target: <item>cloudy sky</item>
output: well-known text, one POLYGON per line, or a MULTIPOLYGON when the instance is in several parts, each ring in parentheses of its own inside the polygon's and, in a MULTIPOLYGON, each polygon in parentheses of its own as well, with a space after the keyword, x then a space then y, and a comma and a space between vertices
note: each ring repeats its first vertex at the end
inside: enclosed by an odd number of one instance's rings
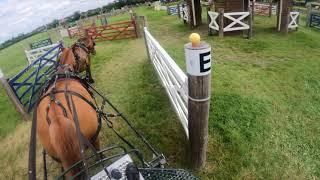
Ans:
POLYGON ((114 0, 0 0, 0 43, 1 43, 10 38, 16 36, 21 33, 29 32, 36 28, 40 26, 48 23, 55 19, 60 19, 67 16, 72 14, 76 11, 84 11, 95 8, 100 7, 107 4, 114 0))

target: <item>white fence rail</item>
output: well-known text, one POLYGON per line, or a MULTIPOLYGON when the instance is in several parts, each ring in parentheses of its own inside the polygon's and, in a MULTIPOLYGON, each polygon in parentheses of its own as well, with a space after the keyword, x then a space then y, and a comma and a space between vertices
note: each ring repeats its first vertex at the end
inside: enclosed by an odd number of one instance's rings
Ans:
POLYGON ((188 102, 187 77, 185 74, 178 66, 175 62, 150 33, 145 26, 144 31, 146 39, 146 42, 149 53, 150 58, 160 78, 162 83, 177 114, 184 129, 187 136, 188 136, 188 110, 187 106, 188 102))
MULTIPOLYGON (((54 47, 58 46, 59 43, 54 43, 56 44, 53 44, 43 47, 37 49, 29 50, 25 50, 25 54, 30 65, 33 61, 34 61, 38 59, 41 56, 50 50, 54 47)), ((54 51, 49 54, 53 54, 52 55, 56 53, 56 51, 54 51)), ((47 63, 48 66, 52 64, 53 63, 47 63)))

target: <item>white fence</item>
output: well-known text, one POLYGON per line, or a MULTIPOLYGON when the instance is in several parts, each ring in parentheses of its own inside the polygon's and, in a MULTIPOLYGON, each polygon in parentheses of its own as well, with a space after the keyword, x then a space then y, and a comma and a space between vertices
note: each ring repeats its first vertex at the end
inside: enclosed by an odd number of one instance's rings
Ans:
POLYGON ((188 136, 188 110, 187 106, 188 102, 187 76, 185 74, 178 66, 175 62, 150 33, 145 26, 144 31, 146 39, 146 42, 150 58, 160 78, 162 83, 177 114, 184 129, 187 136, 188 136))
MULTIPOLYGON (((44 54, 50 50, 54 47, 58 46, 59 43, 54 43, 56 44, 53 44, 43 47, 37 49, 29 50, 25 50, 25 54, 29 63, 30 64, 44 54)), ((56 54, 56 51, 52 51, 53 52, 49 53, 53 55, 56 54)), ((48 66, 52 64, 53 63, 47 63, 48 66)), ((58 52, 58 49, 57 50, 58 52)))
MULTIPOLYGON (((248 23, 247 25, 244 21, 245 18, 249 17, 250 13, 251 12, 231 12, 229 13, 223 13, 223 16, 229 20, 231 20, 231 23, 221 28, 223 28, 223 32, 235 31, 242 30, 247 30, 251 28, 248 23)), ((209 25, 209 28, 214 30, 219 31, 221 27, 217 24, 217 18, 219 17, 219 13, 210 11, 208 11, 211 21, 209 25)))

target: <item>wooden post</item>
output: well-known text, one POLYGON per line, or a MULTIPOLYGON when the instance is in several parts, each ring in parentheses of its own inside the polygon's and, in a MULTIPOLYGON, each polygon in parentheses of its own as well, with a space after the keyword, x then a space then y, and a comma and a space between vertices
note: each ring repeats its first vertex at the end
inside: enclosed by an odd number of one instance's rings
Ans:
POLYGON ((208 31, 208 35, 211 36, 213 35, 213 31, 209 26, 210 22, 211 24, 211 19, 208 12, 211 10, 209 5, 207 8, 207 17, 208 31))
POLYGON ((253 15, 252 17, 252 20, 254 20, 255 10, 255 0, 252 0, 252 9, 251 7, 253 15))
POLYGON ((224 35, 223 28, 224 30, 224 9, 223 8, 219 8, 218 12, 219 10, 219 37, 223 37, 224 35))
POLYGON ((185 50, 188 81, 188 125, 191 156, 192 167, 195 169, 200 169, 198 168, 204 167, 206 161, 206 157, 208 138, 208 123, 210 102, 211 88, 211 49, 210 45, 204 42, 200 42, 200 37, 198 34, 199 38, 199 43, 189 43, 185 45, 185 50))
POLYGON ((11 86, 9 85, 7 80, 1 70, 0 68, 0 79, 1 83, 7 94, 10 99, 14 105, 16 110, 20 113, 25 120, 29 120, 30 119, 28 115, 23 106, 17 98, 15 94, 11 88, 11 86))
POLYGON ((311 23, 310 24, 311 18, 311 14, 310 16, 311 10, 311 8, 309 4, 307 7, 307 11, 306 24, 307 27, 310 27, 311 23))
POLYGON ((149 49, 146 36, 145 31, 145 27, 146 29, 148 25, 147 24, 147 18, 145 16, 141 16, 141 18, 143 26, 143 33, 146 49, 147 55, 149 60, 151 60, 150 53, 149 54, 149 49))
POLYGON ((269 5, 269 17, 273 16, 272 15, 272 0, 270 0, 269 5))
POLYGON ((180 16, 180 4, 178 2, 177 7, 177 14, 178 18, 182 18, 180 16))
POLYGON ((279 3, 279 14, 278 16, 279 20, 278 27, 278 31, 280 31, 286 34, 288 33, 289 16, 289 0, 280 0, 279 3))
POLYGON ((135 33, 137 38, 139 38, 139 33, 137 25, 138 27, 137 22, 136 16, 137 17, 136 13, 131 13, 131 20, 134 26, 135 33))
POLYGON ((248 35, 247 36, 249 40, 252 36, 253 26, 252 17, 253 19, 253 14, 252 10, 249 10, 250 15, 249 13, 248 25, 249 23, 248 35))
POLYGON ((187 5, 189 9, 189 24, 191 28, 197 27, 202 24, 202 15, 201 17, 202 12, 200 0, 187 0, 187 5))

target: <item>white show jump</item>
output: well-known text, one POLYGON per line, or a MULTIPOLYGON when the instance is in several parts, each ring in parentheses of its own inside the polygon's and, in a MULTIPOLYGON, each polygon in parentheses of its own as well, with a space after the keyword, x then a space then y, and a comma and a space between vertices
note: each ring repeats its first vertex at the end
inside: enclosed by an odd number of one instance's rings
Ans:
POLYGON ((288 27, 289 29, 293 29, 298 28, 298 25, 297 21, 299 16, 299 12, 290 12, 290 20, 291 20, 289 24, 288 23, 288 27))
POLYGON ((211 11, 208 11, 208 14, 211 20, 210 25, 209 23, 209 28, 213 29, 214 30, 219 31, 219 25, 217 23, 217 21, 216 21, 219 15, 219 13, 211 11))
POLYGON ((146 27, 144 27, 144 31, 146 39, 147 46, 149 51, 150 58, 160 78, 162 83, 177 114, 184 129, 187 136, 188 136, 188 110, 187 106, 188 102, 187 77, 186 75, 169 55, 161 46, 157 40, 152 36, 146 27))
MULTIPOLYGON (((33 61, 34 61, 38 59, 41 56, 50 50, 54 47, 58 46, 59 43, 54 43, 56 44, 53 44, 46 46, 36 49, 30 50, 25 50, 25 54, 30 65, 33 61)), ((56 52, 57 51, 53 51, 52 53, 51 51, 51 54, 55 54, 56 52)), ((46 64, 49 65, 51 65, 51 63, 46 64)))
MULTIPOLYGON (((246 30, 250 29, 250 27, 248 23, 247 25, 244 21, 245 18, 249 17, 250 13, 251 12, 232 12, 228 13, 223 13, 223 16, 228 19, 232 21, 232 22, 227 25, 227 26, 223 28, 223 32, 237 31, 240 30, 246 30)), ((214 30, 219 31, 220 28, 217 22, 217 18, 219 17, 219 13, 210 11, 208 11, 211 21, 209 25, 209 28, 214 30)))

